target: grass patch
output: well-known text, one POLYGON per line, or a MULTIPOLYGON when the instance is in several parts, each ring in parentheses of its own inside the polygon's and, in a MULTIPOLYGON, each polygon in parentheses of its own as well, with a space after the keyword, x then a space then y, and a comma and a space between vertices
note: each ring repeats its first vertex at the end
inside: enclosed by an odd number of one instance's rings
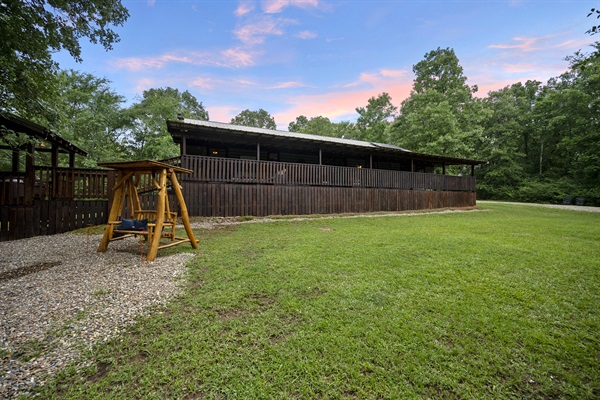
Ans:
POLYGON ((72 367, 42 390, 43 398, 492 398, 600 398, 600 311, 600 214, 491 203, 481 212, 392 217, 290 221, 240 225, 201 233, 201 253, 191 261, 187 291, 162 312, 140 321, 118 340, 95 347, 93 354, 94 364, 81 372, 72 367))

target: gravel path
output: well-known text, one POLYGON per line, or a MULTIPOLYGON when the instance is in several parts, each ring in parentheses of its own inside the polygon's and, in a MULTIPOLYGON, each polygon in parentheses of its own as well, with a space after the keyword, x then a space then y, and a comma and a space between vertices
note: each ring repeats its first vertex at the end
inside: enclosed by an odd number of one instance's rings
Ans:
POLYGON ((568 205, 540 204, 536 203, 528 203, 508 202, 477 200, 477 204, 495 203, 506 204, 524 205, 531 206, 537 206, 551 208, 571 210, 577 211, 590 212, 600 212, 600 207, 599 207, 568 205))
POLYGON ((184 274, 186 261, 194 254, 186 253, 169 256, 160 256, 152 263, 142 263, 139 242, 132 238, 111 243, 106 253, 97 253, 96 249, 101 239, 101 235, 83 235, 61 234, 0 243, 0 398, 12 398, 29 393, 30 389, 41 384, 71 362, 78 360, 80 354, 96 342, 110 339, 134 322, 135 318, 148 312, 156 305, 162 304, 179 292, 180 277, 184 274))

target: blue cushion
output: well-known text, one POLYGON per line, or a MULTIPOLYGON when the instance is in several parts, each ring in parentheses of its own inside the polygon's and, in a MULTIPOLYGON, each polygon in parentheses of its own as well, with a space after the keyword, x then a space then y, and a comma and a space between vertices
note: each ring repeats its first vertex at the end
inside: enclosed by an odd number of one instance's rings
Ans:
POLYGON ((136 230, 144 230, 142 231, 148 230, 148 219, 144 219, 142 220, 134 220, 133 223, 133 229, 136 230))
POLYGON ((133 230, 134 228, 134 220, 128 219, 124 219, 120 222, 122 223, 116 228, 119 230, 133 230))

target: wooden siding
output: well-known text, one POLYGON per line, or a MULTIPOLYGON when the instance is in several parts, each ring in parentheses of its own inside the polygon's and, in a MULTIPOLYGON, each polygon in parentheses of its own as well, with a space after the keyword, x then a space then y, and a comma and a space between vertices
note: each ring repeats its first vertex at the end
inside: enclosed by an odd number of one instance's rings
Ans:
POLYGON ((14 240, 42 235, 48 235, 67 232, 76 229, 83 228, 89 225, 98 225, 106 223, 108 215, 108 200, 42 200, 36 199, 33 206, 0 206, 0 241, 14 240))
POLYGON ((183 156, 181 166, 193 170, 193 174, 181 176, 189 214, 193 216, 253 216, 377 212, 476 206, 475 178, 432 174, 306 164, 245 160, 198 156, 183 156))
POLYGON ((181 180, 199 182, 307 186, 332 187, 350 187, 411 190, 462 191, 475 192, 475 178, 470 176, 452 176, 436 174, 349 167, 247 160, 187 155, 182 157, 182 167, 193 170, 193 174, 181 176, 181 180))
POLYGON ((395 211, 475 206, 476 197, 474 192, 448 192, 442 191, 359 188, 310 187, 294 186, 227 184, 194 182, 186 181, 184 191, 189 214, 193 216, 244 216, 291 215, 374 212, 381 211, 395 211))
MULTIPOLYGON (((221 158, 198 156, 182 156, 181 167, 193 170, 193 174, 180 176, 188 210, 191 216, 247 216, 322 214, 413 210, 476 206, 475 178, 399 171, 221 158)), ((33 204, 23 205, 25 178, 24 174, 2 175, 0 214, 0 241, 4 241, 60 233, 88 226, 107 223, 110 193, 115 180, 113 171, 99 170, 35 167, 35 185, 33 191, 33 204)), ((154 209, 156 196, 150 192, 139 197, 144 209, 154 209)), ((171 211, 180 211, 174 196, 169 194, 171 211)), ((150 182, 139 181, 139 187, 154 190, 150 182)))

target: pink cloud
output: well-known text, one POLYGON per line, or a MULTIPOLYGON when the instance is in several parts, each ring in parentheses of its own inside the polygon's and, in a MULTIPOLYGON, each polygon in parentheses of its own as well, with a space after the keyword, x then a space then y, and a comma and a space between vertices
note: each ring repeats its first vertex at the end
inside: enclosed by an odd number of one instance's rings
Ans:
POLYGON ((304 40, 311 39, 313 39, 317 37, 317 34, 313 32, 309 31, 301 31, 296 34, 296 37, 304 40))
POLYGON ((242 1, 238 6, 234 13, 237 16, 242 16, 247 14, 254 10, 255 7, 254 4, 247 1, 242 1))
POLYGON ((262 7, 264 12, 270 14, 279 13, 283 11, 283 9, 289 6, 294 6, 302 8, 316 8, 319 4, 319 0, 262 0, 262 7))
POLYGON ((494 44, 489 46, 490 48, 501 49, 516 49, 527 52, 530 51, 539 50, 541 49, 535 45, 544 39, 544 37, 533 38, 533 37, 528 38, 524 37, 516 37, 512 40, 518 43, 508 44, 494 44))
POLYGON ((151 69, 160 69, 171 63, 187 64, 199 66, 212 66, 232 68, 239 68, 252 66, 256 63, 255 59, 260 53, 243 50, 239 48, 232 48, 219 53, 201 52, 189 52, 184 55, 169 53, 156 56, 121 58, 113 61, 113 66, 119 69, 125 69, 136 72, 151 69))
POLYGON ((489 46, 489 48, 505 50, 514 50, 527 53, 537 51, 572 49, 577 49, 582 46, 590 44, 594 41, 589 38, 585 38, 580 40, 568 39, 570 40, 558 41, 566 34, 559 33, 555 34, 537 37, 516 37, 512 40, 516 43, 504 44, 493 44, 489 46))
POLYGON ((230 106, 224 105, 226 106, 214 106, 206 107, 211 121, 229 123, 233 117, 234 117, 240 112, 240 108, 235 106, 230 106))
POLYGON ((406 79, 408 75, 408 71, 404 70, 389 70, 383 69, 379 71, 374 73, 370 72, 361 73, 358 80, 349 83, 344 85, 343 88, 362 87, 383 87, 390 81, 406 79))
POLYGON ((386 73, 363 73, 358 81, 362 87, 345 85, 338 89, 328 93, 296 96, 287 100, 291 107, 274 115, 280 126, 285 126, 302 114, 308 117, 324 116, 334 121, 344 119, 354 120, 356 115, 355 109, 367 104, 369 98, 377 96, 383 92, 389 93, 392 98, 393 103, 397 106, 411 94, 413 76, 403 71, 382 70, 386 73), (356 88, 353 90, 344 90, 349 88, 356 88))
POLYGON ((224 58, 225 62, 235 68, 246 67, 251 66, 255 64, 255 58, 258 53, 254 53, 238 48, 233 48, 221 52, 224 58))
POLYGON ((266 87, 266 89, 285 89, 302 87, 306 87, 306 85, 300 82, 294 81, 290 81, 288 82, 284 82, 271 86, 266 87))
POLYGON ((213 80, 206 78, 198 77, 189 82, 190 86, 199 88, 205 90, 209 90, 214 88, 213 80))
POLYGON ((141 94, 142 92, 151 88, 159 86, 158 84, 157 86, 157 80, 150 78, 144 77, 137 80, 136 81, 133 89, 136 93, 141 94))
POLYGON ((277 19, 270 17, 265 17, 254 22, 242 26, 234 31, 234 35, 241 41, 246 44, 251 45, 264 43, 266 36, 275 35, 283 35, 283 28, 288 25, 297 23, 295 21, 281 18, 277 19))

